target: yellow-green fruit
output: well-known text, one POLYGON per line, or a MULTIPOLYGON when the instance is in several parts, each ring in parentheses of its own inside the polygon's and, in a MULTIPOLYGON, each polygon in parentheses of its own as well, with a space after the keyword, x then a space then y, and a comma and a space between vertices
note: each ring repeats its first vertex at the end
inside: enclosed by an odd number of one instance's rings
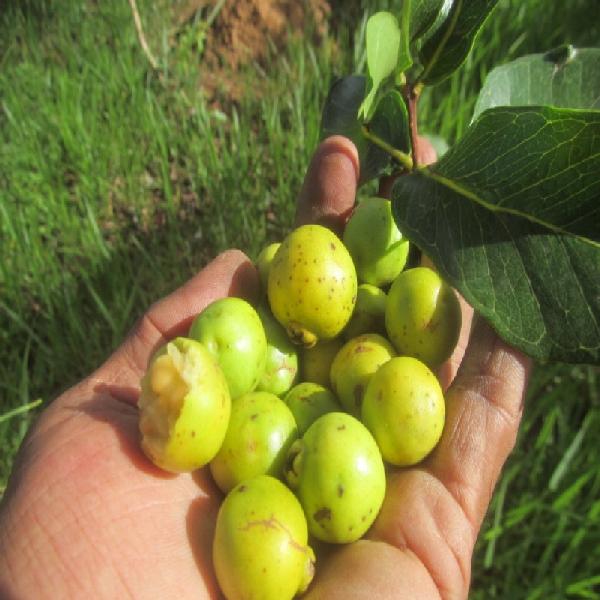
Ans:
POLYGON ((298 430, 294 416, 285 402, 273 394, 265 392, 252 392, 233 399, 228 429, 222 446, 210 464, 210 470, 217 484, 222 491, 227 492, 239 483, 256 476, 266 474, 278 477, 282 474, 283 467, 288 449, 298 436, 298 430))
POLYGON ((392 282, 405 266, 408 257, 409 243, 407 239, 402 236, 395 223, 392 214, 390 201, 382 198, 364 198, 358 203, 344 231, 343 240, 355 263, 359 281, 380 287, 392 282))
POLYGON ((219 510, 213 544, 213 562, 218 583, 227 600, 289 600, 307 588, 314 574, 315 555, 307 543, 307 523, 300 504, 294 495, 283 483, 264 474, 240 484, 227 495, 219 510))
POLYGON ((269 244, 259 254, 256 262, 256 266, 258 270, 262 290, 265 295, 267 294, 268 276, 273 259, 278 249, 281 244, 277 242, 269 244))
POLYGON ((141 382, 141 392, 138 403, 140 417, 139 426, 142 436, 141 446, 146 455, 158 466, 165 470, 173 472, 187 472, 200 468, 213 459, 223 442, 229 421, 231 404, 227 382, 216 361, 201 343, 185 338, 176 338, 155 354, 141 382))
POLYGON ((310 348, 302 348, 301 353, 300 361, 301 381, 305 381, 319 384, 326 387, 330 387, 330 371, 332 362, 344 343, 339 337, 331 340, 319 342, 314 346, 310 348))
POLYGON ((263 374, 267 351, 267 339, 261 319, 253 306, 241 298, 227 297, 216 300, 208 305, 194 320, 190 328, 189 337, 203 343, 211 354, 215 357, 227 380, 232 399, 255 389, 263 374))
POLYGON ((272 261, 268 282, 268 296, 273 315, 285 327, 293 342, 310 347, 318 341, 333 338, 340 333, 350 319, 356 299, 357 287, 356 271, 349 253, 339 238, 327 228, 317 225, 305 225, 296 229, 285 238, 272 261))
POLYGON ((332 364, 331 371, 331 378, 332 388, 345 410, 360 418, 363 397, 370 379, 380 366, 389 361, 395 354, 394 348, 386 339, 377 334, 363 334, 347 342, 337 354, 332 364))
POLYGON ((379 288, 369 284, 362 284, 358 286, 356 305, 353 314, 343 333, 344 337, 348 340, 365 333, 377 333, 385 335, 385 310, 387 297, 384 291, 379 288))
POLYGON ((298 359, 297 348, 290 340, 282 326, 276 320, 268 307, 260 305, 256 309, 263 324, 267 342, 266 362, 262 375, 257 386, 257 391, 265 391, 280 396, 288 391, 293 385, 298 373, 298 359))
POLYGON ((371 379, 366 391, 362 408, 362 421, 371 432, 376 440, 384 459, 391 464, 399 466, 408 466, 416 464, 428 455, 438 442, 442 434, 445 417, 445 403, 441 387, 435 375, 425 364, 415 358, 403 356, 394 358, 382 366, 371 379))
POLYGON ((454 290, 444 282, 434 270, 424 267, 417 267, 401 273, 396 279, 389 290, 385 317, 386 329, 389 337, 399 354, 418 358, 432 368, 437 367, 450 357, 457 343, 461 327, 461 308, 454 290))
POLYGON ((341 412, 342 409, 333 393, 327 388, 321 385, 309 382, 302 382, 292 388, 284 398, 285 402, 293 414, 297 424, 299 436, 302 436, 308 428, 316 419, 324 414, 331 412, 341 412))
POLYGON ((333 412, 319 417, 308 429, 301 440, 297 440, 290 449, 286 477, 289 485, 296 493, 303 507, 311 534, 322 541, 334 543, 350 543, 362 537, 375 519, 383 502, 386 484, 384 464, 375 440, 366 427, 359 421, 347 413, 333 412))

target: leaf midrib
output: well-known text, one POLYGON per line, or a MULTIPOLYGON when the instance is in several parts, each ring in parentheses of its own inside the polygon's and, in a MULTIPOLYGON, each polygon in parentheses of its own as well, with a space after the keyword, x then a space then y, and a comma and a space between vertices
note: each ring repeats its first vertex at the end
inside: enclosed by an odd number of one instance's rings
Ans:
POLYGON ((502 206, 489 202, 463 185, 459 184, 454 180, 434 172, 427 168, 421 168, 419 173, 450 189, 460 195, 478 204, 491 212, 498 214, 507 214, 519 217, 546 228, 551 231, 558 234, 571 236, 578 239, 583 242, 600 249, 600 242, 597 242, 585 236, 577 235, 554 224, 513 208, 502 206))
POLYGON ((419 81, 424 81, 438 61, 440 56, 454 31, 456 27, 460 13, 462 9, 463 1, 461 0, 457 0, 456 4, 454 5, 455 9, 448 27, 435 51, 434 52, 431 59, 421 75, 419 77, 419 81))

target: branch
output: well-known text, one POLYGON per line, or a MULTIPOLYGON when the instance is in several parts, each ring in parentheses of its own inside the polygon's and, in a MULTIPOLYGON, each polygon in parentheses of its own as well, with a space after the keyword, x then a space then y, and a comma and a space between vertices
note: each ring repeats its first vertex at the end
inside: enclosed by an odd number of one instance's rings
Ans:
POLYGON ((150 50, 145 37, 139 13, 137 7, 136 0, 129 0, 139 41, 143 51, 155 72, 160 69, 157 61, 150 50))
POLYGON ((403 89, 409 116, 409 122, 413 162, 416 168, 419 166, 419 157, 421 156, 419 146, 418 126, 417 121, 417 103, 421 93, 423 86, 422 84, 417 84, 413 86, 407 85, 403 89))

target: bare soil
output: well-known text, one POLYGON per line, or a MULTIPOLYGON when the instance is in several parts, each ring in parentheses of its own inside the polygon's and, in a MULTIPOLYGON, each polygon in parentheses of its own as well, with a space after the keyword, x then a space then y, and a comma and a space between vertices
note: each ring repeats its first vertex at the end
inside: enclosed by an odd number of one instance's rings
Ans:
MULTIPOLYGON (((311 43, 317 43, 326 34, 328 19, 331 11, 329 0, 227 0, 223 6, 207 34, 202 62, 202 86, 209 95, 227 96, 233 100, 238 100, 243 91, 237 74, 249 64, 257 64, 266 69, 268 56, 273 49, 278 50, 285 45, 289 35, 305 36, 307 31, 311 32, 311 43)), ((180 24, 201 8, 216 4, 216 0, 190 0, 180 10, 177 18, 180 24)))

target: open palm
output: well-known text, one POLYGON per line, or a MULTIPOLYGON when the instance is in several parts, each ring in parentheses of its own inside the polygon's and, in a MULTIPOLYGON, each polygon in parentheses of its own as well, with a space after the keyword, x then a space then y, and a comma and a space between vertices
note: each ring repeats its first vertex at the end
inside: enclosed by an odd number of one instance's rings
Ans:
MULTIPOLYGON (((211 563, 212 533, 221 496, 205 469, 190 475, 169 476, 154 467, 139 450, 136 403, 140 378, 152 352, 167 339, 186 332, 194 316, 212 300, 231 294, 253 300, 258 292, 258 278, 252 265, 240 251, 225 252, 178 290, 152 307, 120 348, 96 372, 58 398, 42 415, 22 446, 0 512, 0 598, 217 598, 219 594, 211 563)), ((460 370, 447 393, 447 422, 440 445, 420 467, 393 471, 382 511, 365 540, 323 553, 318 557, 318 574, 307 595, 312 598, 466 598, 473 546, 497 477, 516 437, 530 362, 503 344, 484 323, 476 323, 460 370)), ((340 232, 354 204, 359 165, 354 146, 342 137, 327 139, 315 153, 298 204, 298 222, 320 222, 340 232)), ((462 358, 471 320, 467 318, 459 349, 440 375, 444 383, 450 383, 462 358)))

